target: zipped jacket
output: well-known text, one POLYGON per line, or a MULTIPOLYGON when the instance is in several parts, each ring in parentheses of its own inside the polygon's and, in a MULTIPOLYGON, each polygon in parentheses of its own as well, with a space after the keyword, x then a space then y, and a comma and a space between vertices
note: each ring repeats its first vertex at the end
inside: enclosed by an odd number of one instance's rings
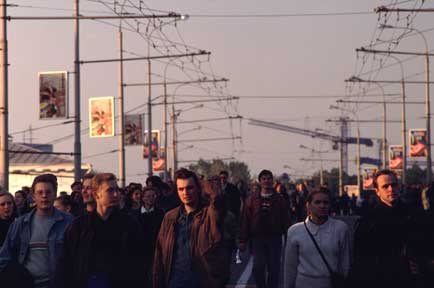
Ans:
MULTIPOLYGON (((223 237, 224 205, 222 197, 218 196, 207 206, 201 206, 199 211, 193 216, 190 233, 189 242, 190 254, 193 272, 199 277, 199 287, 216 288, 225 287, 230 275, 230 270, 227 257, 229 257, 223 237)), ((180 206, 166 213, 158 235, 155 251, 153 273, 153 288, 164 288, 168 287, 171 275, 176 237, 176 225, 180 212, 181 206, 180 206)))
MULTIPOLYGON (((36 208, 33 211, 20 217, 14 222, 12 223, 10 227, 4 243, 0 251, 0 272, 4 270, 9 264, 16 261, 23 266, 29 251, 29 245, 31 237, 31 224, 33 217, 36 212, 36 208)), ((57 259, 62 252, 63 243, 65 230, 72 221, 73 217, 54 208, 53 216, 55 220, 49 230, 48 237, 48 247, 50 275, 54 276, 57 259)), ((54 287, 51 282, 50 286, 54 287)))

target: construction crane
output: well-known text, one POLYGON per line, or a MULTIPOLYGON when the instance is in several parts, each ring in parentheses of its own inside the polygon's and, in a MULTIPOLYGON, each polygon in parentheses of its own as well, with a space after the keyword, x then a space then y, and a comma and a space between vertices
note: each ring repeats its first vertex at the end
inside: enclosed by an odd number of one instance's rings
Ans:
POLYGON ((340 174, 339 185, 339 192, 341 196, 343 189, 342 176, 344 170, 347 174, 348 161, 347 144, 355 144, 359 143, 368 147, 372 147, 374 143, 371 138, 365 138, 347 137, 346 118, 342 118, 341 136, 333 135, 321 132, 284 125, 266 121, 255 119, 249 118, 249 123, 248 124, 267 128, 274 129, 297 134, 308 136, 315 138, 331 141, 333 144, 333 149, 337 150, 339 146, 340 154, 340 165, 339 170, 340 174))

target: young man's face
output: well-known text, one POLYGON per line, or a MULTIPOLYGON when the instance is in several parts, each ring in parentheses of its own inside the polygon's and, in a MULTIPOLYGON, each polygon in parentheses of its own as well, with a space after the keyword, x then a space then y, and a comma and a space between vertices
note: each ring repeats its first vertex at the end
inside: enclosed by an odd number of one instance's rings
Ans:
POLYGON ((219 175, 220 181, 222 186, 225 186, 227 184, 228 180, 228 175, 224 174, 226 173, 222 173, 219 175))
POLYGON ((267 175, 262 175, 260 179, 260 184, 263 191, 267 190, 265 191, 273 190, 273 177, 270 175, 269 175, 265 174, 267 175))
POLYGON ((394 202, 398 199, 399 195, 399 185, 397 180, 395 176, 391 175, 380 175, 377 179, 377 184, 376 193, 382 202, 389 206, 392 206, 394 202))
POLYGON ((52 184, 47 182, 40 182, 35 185, 34 190, 32 196, 35 203, 38 210, 45 211, 50 210, 53 206, 54 199, 56 198, 56 193, 52 184))
POLYGON ((193 178, 189 178, 185 179, 177 179, 176 183, 178 195, 180 199, 183 204, 189 206, 193 206, 197 205, 199 199, 198 192, 198 188, 194 182, 193 178))
POLYGON ((110 181, 106 181, 104 182, 100 185, 95 193, 95 199, 98 206, 106 207, 107 208, 111 207, 116 206, 119 204, 119 195, 120 195, 116 180, 112 180, 110 181))
POLYGON ((83 203, 87 204, 93 201, 93 197, 91 191, 91 179, 85 179, 83 182, 83 187, 81 193, 83 199, 83 203))
POLYGON ((13 212, 13 203, 11 197, 7 195, 2 195, 4 196, 0 196, 0 219, 4 219, 2 220, 8 219, 12 216, 13 212))

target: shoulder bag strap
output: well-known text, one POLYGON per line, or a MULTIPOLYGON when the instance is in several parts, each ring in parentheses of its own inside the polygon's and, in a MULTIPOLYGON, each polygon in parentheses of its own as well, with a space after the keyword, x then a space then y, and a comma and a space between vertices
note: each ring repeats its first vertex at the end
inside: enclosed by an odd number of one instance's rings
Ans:
POLYGON ((315 246, 327 268, 330 274, 334 273, 333 272, 330 266, 324 256, 321 250, 313 236, 307 227, 306 222, 302 222, 304 223, 304 226, 310 237, 315 246))

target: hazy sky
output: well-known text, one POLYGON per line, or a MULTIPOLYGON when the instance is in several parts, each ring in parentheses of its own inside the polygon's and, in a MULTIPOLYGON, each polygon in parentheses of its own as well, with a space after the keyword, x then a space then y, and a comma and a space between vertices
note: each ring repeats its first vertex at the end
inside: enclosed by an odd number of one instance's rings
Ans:
MULTIPOLYGON (((154 9, 154 14, 164 14, 170 11, 190 15, 189 20, 163 26, 161 34, 158 29, 152 35, 156 49, 150 48, 150 55, 160 55, 165 52, 180 53, 188 46, 189 53, 201 49, 212 52, 209 62, 207 57, 199 57, 191 63, 190 58, 167 65, 166 79, 185 81, 213 75, 230 79, 227 85, 200 89, 185 85, 169 87, 168 94, 178 94, 177 101, 199 99, 184 95, 240 96, 240 101, 205 103, 203 108, 190 110, 180 114, 179 121, 216 118, 240 115, 245 120, 217 121, 178 125, 179 137, 179 161, 190 160, 233 157, 247 163, 255 175, 264 167, 279 174, 285 171, 291 174, 311 174, 319 169, 319 162, 300 161, 300 158, 319 158, 307 150, 299 148, 300 143, 318 150, 329 150, 323 158, 337 161, 339 155, 332 150, 330 142, 295 134, 248 125, 248 117, 311 130, 324 129, 333 134, 338 134, 338 126, 325 120, 337 118, 341 113, 328 107, 338 99, 351 94, 354 100, 381 100, 380 91, 374 86, 346 85, 343 81, 353 75, 366 79, 398 80, 400 76, 399 68, 390 57, 357 54, 354 49, 373 44, 375 49, 424 52, 424 44, 420 37, 407 34, 402 30, 378 29, 379 23, 401 26, 409 25, 425 32, 429 45, 433 44, 432 13, 393 13, 380 17, 371 11, 381 5, 404 8, 420 8, 423 1, 325 0, 268 1, 250 0, 185 0, 147 1, 125 0, 125 12, 139 13, 135 7, 154 9), (185 140, 226 137, 241 136, 243 140, 184 143, 185 140), (354 97, 361 94, 363 86, 367 95, 379 95, 375 97, 354 97), (194 66, 197 71, 187 70, 194 66), (185 65, 185 71, 178 68, 185 65)), ((17 21, 8 22, 10 77, 9 96, 10 133, 62 122, 63 120, 38 121, 38 85, 37 72, 42 71, 73 71, 73 21, 17 21)), ((119 20, 81 21, 81 59, 86 60, 116 58, 118 53, 117 34, 119 20)), ((82 129, 88 127, 88 97, 118 96, 118 76, 117 63, 81 65, 82 129)), ((117 153, 106 153, 117 148, 118 138, 90 139, 87 132, 82 135, 83 162, 91 163, 97 170, 117 173, 117 153)), ((73 0, 14 0, 19 7, 9 9, 9 15, 36 16, 72 15, 73 0)), ((140 26, 132 20, 122 23, 126 30, 124 43, 125 57, 148 54, 148 38, 139 36, 136 30, 149 36, 152 26, 146 31, 146 20, 142 20, 140 26)), ((72 124, 33 131, 33 142, 55 144, 55 152, 73 152, 73 137, 60 141, 55 140, 74 133, 72 124)), ((143 181, 147 168, 147 162, 141 159, 141 146, 127 147, 127 181, 143 181)), ((111 0, 82 0, 81 7, 82 15, 114 15, 111 9, 115 6, 111 0)), ((125 83, 144 82, 146 78, 146 62, 131 62, 125 65, 125 83)), ((355 104, 344 107, 357 113, 359 119, 382 119, 381 105, 355 104)), ((146 100, 146 87, 131 88, 125 88, 125 111, 144 104, 146 100)), ((423 58, 402 56, 406 76, 414 80, 422 80, 424 75, 411 76, 424 71, 423 58)), ((408 105, 408 128, 421 128, 425 126, 423 105, 408 105)), ((362 123, 361 128, 362 137, 381 138, 381 123, 362 123)), ((424 90, 422 85, 408 85, 407 100, 424 101, 424 90)), ((387 123, 389 144, 400 144, 400 129, 399 123, 387 123)), ((165 72, 166 63, 152 62, 152 82, 161 82, 165 72)), ((162 129, 162 106, 153 108, 153 127, 162 129)), ((387 105, 388 119, 401 120, 400 105, 387 105)), ((379 154, 377 145, 372 148, 362 148, 362 156, 374 157, 379 154)), ((399 95, 399 85, 384 85, 385 93, 399 95)), ((74 115, 73 86, 71 80, 70 116, 74 115)), ((152 91, 154 98, 162 94, 162 87, 154 87, 152 91)), ((188 110, 196 104, 182 104, 175 108, 188 110)), ((355 149, 350 146, 348 158, 354 161, 355 149)), ((324 167, 337 167, 337 162, 325 161, 324 167)), ((23 134, 14 134, 14 141, 23 142, 23 134)), ((426 1, 421 8, 433 8, 433 1, 426 1)), ((355 137, 356 125, 350 127, 350 134, 355 137)), ((354 166, 350 160, 350 172, 354 173, 354 166)), ((143 106, 135 113, 145 113, 143 106)), ((389 98, 399 101, 399 96, 389 98)))

